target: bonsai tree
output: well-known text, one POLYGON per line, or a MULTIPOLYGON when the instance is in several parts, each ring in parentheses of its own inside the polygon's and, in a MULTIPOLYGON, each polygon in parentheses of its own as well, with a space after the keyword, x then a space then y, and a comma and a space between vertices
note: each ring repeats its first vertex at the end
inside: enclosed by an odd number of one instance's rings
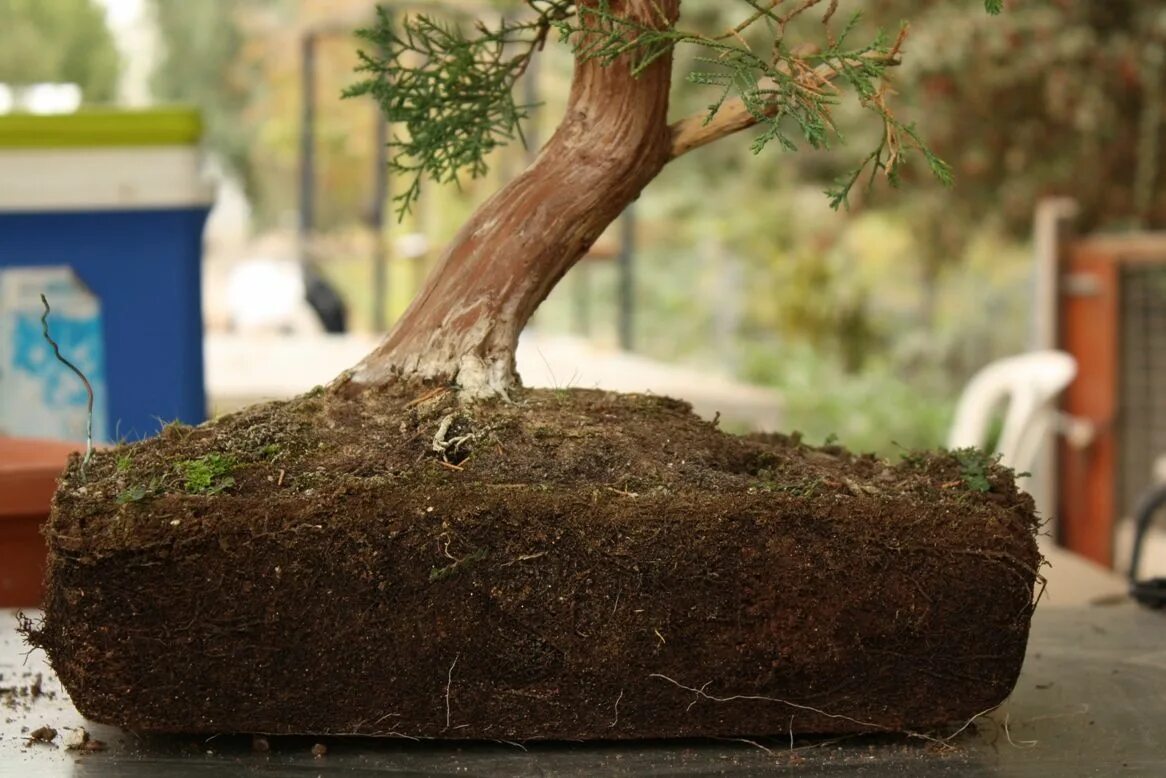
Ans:
MULTIPOLYGON (((906 33, 861 42, 853 40, 857 16, 842 24, 837 0, 742 0, 741 23, 715 36, 682 28, 680 0, 527 0, 531 17, 489 26, 481 21, 468 32, 422 15, 407 17, 401 26, 382 10, 377 26, 360 33, 373 46, 361 55, 368 78, 347 91, 350 96, 370 94, 381 104, 388 120, 405 126, 393 143, 392 169, 414 177, 399 204, 405 210, 418 195, 421 177, 454 182, 462 172, 483 173, 489 152, 520 134, 524 111, 515 101, 513 87, 531 60, 556 33, 572 47, 577 63, 564 119, 533 165, 481 206, 452 242, 421 292, 381 346, 354 370, 348 380, 362 387, 410 377, 455 383, 465 398, 505 395, 516 385, 514 355, 519 333, 551 289, 667 164, 707 144, 760 125, 751 147, 759 154, 772 145, 793 152, 801 142, 820 149, 837 139, 830 113, 846 90, 885 125, 880 144, 828 194, 837 207, 864 173, 896 179, 911 153, 917 151, 937 178, 950 184, 949 167, 927 149, 913 127, 900 122, 889 108, 884 77, 900 56, 906 33), (677 46, 699 46, 701 68, 686 77, 710 88, 711 106, 699 114, 670 121, 668 107, 673 78, 672 53, 677 46), (797 40, 792 30, 816 13, 819 41, 797 40)), ((988 9, 997 12, 1001 3, 988 1, 988 9)))
POLYGON ((531 0, 531 19, 463 31, 417 15, 395 30, 386 15, 366 36, 383 53, 364 57, 370 78, 352 91, 373 93, 405 128, 392 161, 398 170, 445 180, 481 171, 490 150, 519 132, 522 111, 509 95, 526 64, 557 31, 575 50, 576 69, 565 119, 531 167, 482 206, 458 235, 415 302, 378 350, 326 390, 250 408, 194 428, 168 425, 157 438, 74 461, 62 480, 45 534, 50 548, 43 624, 28 627, 84 715, 141 731, 325 733, 441 738, 562 739, 907 731, 932 742, 939 727, 965 725, 1009 695, 1023 659, 1040 559, 1031 499, 1017 491, 1011 474, 977 451, 913 453, 894 463, 780 435, 729 436, 673 399, 588 391, 519 391, 513 357, 518 333, 540 301, 602 231, 670 160, 747 127, 759 127, 755 148, 831 142, 831 109, 845 85, 885 123, 881 142, 830 194, 839 206, 862 175, 895 175, 913 150, 942 178, 947 170, 889 110, 881 79, 901 54, 903 35, 853 45, 850 26, 835 27, 836 2, 744 0, 742 22, 717 36, 683 31, 678 0, 531 0), (695 79, 715 89, 709 111, 669 123, 671 52, 689 43, 707 50, 695 79), (823 40, 811 48, 786 41, 813 11, 823 40))

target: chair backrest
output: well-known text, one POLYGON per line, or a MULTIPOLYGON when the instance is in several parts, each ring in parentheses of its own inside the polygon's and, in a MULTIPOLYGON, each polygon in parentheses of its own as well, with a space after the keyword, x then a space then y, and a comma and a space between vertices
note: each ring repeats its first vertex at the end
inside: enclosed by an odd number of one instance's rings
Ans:
POLYGON ((1076 360, 1065 352, 1049 350, 1028 353, 998 360, 981 369, 970 381, 961 395, 948 441, 948 448, 985 447, 994 413, 1001 402, 1007 400, 1003 427, 994 452, 1000 454, 1002 463, 1022 473, 1032 467, 1041 444, 1055 418, 1052 400, 1071 383, 1077 372, 1076 360))

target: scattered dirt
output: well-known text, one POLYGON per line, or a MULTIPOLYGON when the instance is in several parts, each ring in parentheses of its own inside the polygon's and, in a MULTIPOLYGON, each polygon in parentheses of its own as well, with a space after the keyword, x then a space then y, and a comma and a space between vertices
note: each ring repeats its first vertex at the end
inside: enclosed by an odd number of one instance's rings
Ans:
POLYGON ((42 696, 51 699, 55 699, 55 693, 43 691, 43 677, 41 673, 23 672, 22 677, 28 682, 21 684, 0 686, 0 705, 9 709, 27 712, 31 709, 33 701, 42 696))
POLYGON ((29 733, 29 740, 35 742, 50 742, 54 740, 58 734, 55 728, 45 725, 38 728, 29 733))
POLYGON ((607 738, 922 730, 965 721, 1009 694, 1023 659, 1039 563, 1031 498, 1018 493, 1009 472, 971 455, 907 453, 897 462, 804 444, 796 435, 730 436, 694 416, 686 404, 665 398, 573 390, 521 392, 515 399, 462 406, 448 388, 402 387, 347 398, 318 391, 285 403, 258 406, 199 427, 168 426, 156 439, 97 453, 83 476, 75 458, 63 479, 45 535, 51 547, 45 621, 29 634, 47 653, 75 703, 86 717, 143 731, 353 734, 458 738, 607 738))

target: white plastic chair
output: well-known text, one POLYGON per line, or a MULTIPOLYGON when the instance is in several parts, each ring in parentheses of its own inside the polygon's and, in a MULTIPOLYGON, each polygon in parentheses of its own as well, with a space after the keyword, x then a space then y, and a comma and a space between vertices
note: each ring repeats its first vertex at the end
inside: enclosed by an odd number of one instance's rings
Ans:
POLYGON ((1066 352, 1046 349, 994 361, 979 371, 969 382, 960 398, 948 441, 948 449, 972 447, 982 448, 986 445, 995 411, 1002 401, 1007 400, 1003 427, 994 452, 1000 455, 1002 463, 1020 473, 1031 469, 1046 436, 1054 426, 1057 416, 1052 400, 1072 382, 1077 372, 1077 361, 1066 352))

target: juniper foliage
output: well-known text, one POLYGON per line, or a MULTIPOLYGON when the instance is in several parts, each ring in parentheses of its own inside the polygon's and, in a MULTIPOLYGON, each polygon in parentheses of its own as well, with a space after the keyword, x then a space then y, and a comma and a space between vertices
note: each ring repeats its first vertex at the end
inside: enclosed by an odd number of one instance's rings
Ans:
MULTIPOLYGON (((626 55, 635 76, 677 46, 700 46, 699 67, 686 78, 715 92, 705 121, 711 121, 730 99, 739 98, 760 127, 751 147, 756 154, 773 145, 794 152, 802 142, 818 150, 844 140, 833 123, 832 109, 849 96, 882 121, 881 140, 860 164, 826 192, 834 208, 847 205, 849 193, 865 176, 869 186, 881 172, 894 184, 909 156, 919 155, 938 180, 951 184, 951 167, 928 149, 914 125, 900 121, 888 105, 888 70, 897 64, 907 31, 905 23, 894 37, 881 31, 865 43, 854 40, 860 14, 856 11, 839 31, 833 23, 840 0, 800 0, 783 9, 785 0, 734 0, 744 5, 741 23, 717 36, 684 29, 676 25, 651 25, 632 20, 615 11, 610 0, 581 5, 573 0, 525 0, 527 13, 519 19, 501 15, 490 25, 476 14, 463 12, 448 19, 421 13, 398 17, 379 7, 375 26, 357 31, 368 47, 359 51, 361 79, 345 91, 345 97, 369 95, 379 103, 388 121, 400 127, 390 140, 390 168, 408 178, 409 186, 395 199, 402 217, 419 197, 422 179, 456 184, 463 173, 478 178, 487 172, 487 158, 494 150, 522 137, 522 123, 531 107, 517 101, 514 87, 555 29, 580 61, 595 60, 606 66, 626 55), (818 6, 821 10, 821 42, 791 41, 786 36, 792 23, 818 6)), ((988 13, 1000 13, 1004 0, 984 0, 988 13)))

